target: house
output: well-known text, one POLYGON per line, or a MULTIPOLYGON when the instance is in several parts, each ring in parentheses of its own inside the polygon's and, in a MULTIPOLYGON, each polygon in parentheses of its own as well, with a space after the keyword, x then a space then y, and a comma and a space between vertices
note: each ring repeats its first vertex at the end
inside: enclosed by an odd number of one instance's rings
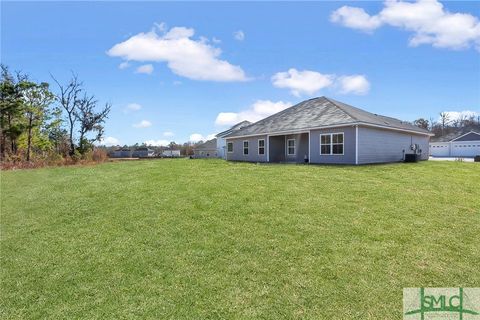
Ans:
POLYGON ((468 132, 459 132, 444 136, 440 137, 432 137, 430 144, 430 155, 434 157, 474 157, 480 154, 480 132, 470 131, 468 132))
POLYGON ((230 134, 243 128, 251 124, 251 122, 245 120, 236 124, 227 130, 219 133, 216 135, 217 141, 216 139, 217 147, 217 153, 218 157, 225 159, 226 159, 226 141, 225 137, 230 134))
POLYGON ((122 147, 111 152, 110 157, 117 158, 128 158, 132 156, 132 151, 128 148, 122 147))
POLYGON ((132 154, 132 157, 138 158, 145 157, 153 157, 154 155, 154 150, 151 149, 146 147, 139 147, 134 150, 132 154))
POLYGON ((374 114, 326 97, 321 97, 304 101, 264 119, 245 127, 226 136, 227 150, 227 160, 257 162, 306 162, 324 164, 359 164, 397 162, 404 160, 406 154, 417 154, 421 160, 428 160, 429 154, 428 150, 431 133, 407 122, 393 118, 374 114))
POLYGON ((180 157, 181 155, 181 154, 180 150, 163 150, 161 154, 163 158, 164 157, 180 157))
POLYGON ((214 158, 218 157, 217 146, 217 140, 218 139, 214 138, 194 147, 193 151, 194 153, 194 158, 214 158))

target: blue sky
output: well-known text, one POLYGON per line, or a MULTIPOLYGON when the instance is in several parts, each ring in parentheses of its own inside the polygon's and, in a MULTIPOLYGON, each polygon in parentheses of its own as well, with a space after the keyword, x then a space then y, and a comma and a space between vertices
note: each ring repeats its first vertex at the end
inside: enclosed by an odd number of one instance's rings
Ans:
POLYGON ((72 70, 84 81, 86 88, 103 102, 110 102, 113 106, 106 128, 107 142, 123 144, 150 141, 159 144, 172 140, 180 142, 207 136, 225 129, 231 123, 244 118, 255 120, 308 98, 325 95, 372 112, 407 120, 435 117, 442 111, 480 111, 480 2, 422 2, 413 4, 373 2, 179 2, 2 2, 1 61, 13 69, 26 71, 37 81, 50 81, 49 73, 66 82, 72 70))

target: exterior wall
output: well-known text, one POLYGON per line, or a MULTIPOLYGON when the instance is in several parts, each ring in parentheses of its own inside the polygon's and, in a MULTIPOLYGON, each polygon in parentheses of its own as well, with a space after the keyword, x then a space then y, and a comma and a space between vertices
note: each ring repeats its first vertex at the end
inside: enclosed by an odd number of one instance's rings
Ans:
POLYGON ((430 137, 425 135, 420 135, 397 131, 380 129, 368 127, 358 127, 358 158, 359 164, 375 163, 398 162, 404 160, 404 153, 411 153, 410 146, 413 144, 419 144, 421 151, 421 160, 428 160, 429 152, 429 143, 430 137))
POLYGON ((130 151, 114 151, 111 156, 111 157, 118 158, 128 158, 132 156, 132 152, 130 151))
POLYGON ((233 152, 229 153, 228 151, 226 154, 226 160, 238 161, 261 162, 267 162, 267 150, 268 144, 266 135, 260 135, 258 136, 243 138, 230 138, 226 139, 226 143, 233 142, 233 152), (265 139, 265 155, 259 155, 258 153, 258 139, 265 139), (249 141, 249 155, 243 155, 243 141, 249 141))
POLYGON ((308 148, 309 140, 308 133, 300 133, 302 134, 297 134, 285 135, 284 141, 285 147, 285 157, 287 162, 292 162, 303 163, 306 155, 308 159, 308 148), (287 151, 287 142, 290 138, 295 140, 295 155, 288 155, 286 149, 287 151))
POLYGON ((132 156, 133 157, 146 157, 153 156, 154 152, 152 151, 141 150, 137 151, 133 151, 132 156))
POLYGON ((180 157, 181 155, 181 154, 180 150, 164 150, 163 149, 162 156, 169 157, 180 157))
POLYGON ((195 150, 194 151, 194 157, 197 158, 216 158, 218 157, 217 150, 215 149, 209 150, 205 149, 197 150, 199 149, 195 150))
POLYGON ((435 142, 429 144, 430 151, 430 155, 434 157, 446 157, 450 156, 450 143, 448 142, 435 142))
POLYGON ((457 140, 453 142, 452 141, 451 150, 451 156, 460 157, 474 157, 478 155, 480 155, 480 140, 474 141, 461 141, 457 140))
POLYGON ((310 133, 310 163, 339 164, 355 164, 355 154, 356 136, 356 132, 355 127, 351 126, 346 127, 334 128, 327 129, 311 130, 310 133), (341 133, 342 131, 344 134, 344 155, 320 155, 320 134, 337 133, 341 133))
POLYGON ((226 159, 226 142, 225 138, 217 137, 217 156, 221 158, 226 159))

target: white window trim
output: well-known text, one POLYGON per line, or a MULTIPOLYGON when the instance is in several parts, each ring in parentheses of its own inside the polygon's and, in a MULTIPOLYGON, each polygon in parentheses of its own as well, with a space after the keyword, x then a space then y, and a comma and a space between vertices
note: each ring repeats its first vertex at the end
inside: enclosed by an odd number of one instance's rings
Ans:
POLYGON ((233 142, 227 142, 227 153, 234 153, 234 146, 233 142), (232 151, 228 151, 228 145, 231 144, 232 144, 232 151))
POLYGON ((243 140, 242 145, 243 149, 242 147, 242 153, 244 156, 248 156, 250 154, 249 149, 249 140, 243 140), (246 154, 245 155, 245 150, 246 148, 248 153, 246 154), (245 142, 247 142, 247 147, 245 147, 245 142))
POLYGON ((320 134, 319 143, 320 146, 319 151, 320 156, 343 156, 345 151, 345 137, 344 132, 333 132, 331 133, 324 133, 320 134), (333 139, 333 135, 336 134, 342 134, 343 136, 343 142, 342 144, 343 146, 341 155, 340 153, 336 154, 333 153, 333 144, 334 146, 333 139), (330 136, 330 153, 328 154, 324 154, 321 152, 322 144, 321 139, 322 141, 322 136, 330 136))
POLYGON ((264 156, 265 154, 266 145, 265 144, 265 139, 258 139, 257 146, 258 148, 257 149, 258 155, 264 156), (260 154, 260 148, 263 148, 264 149, 264 153, 262 154, 260 154), (263 147, 260 147, 260 141, 263 141, 263 147))
POLYGON ((296 154, 296 143, 295 139, 287 139, 286 144, 286 150, 287 156, 295 156, 296 154), (294 153, 292 154, 289 153, 289 141, 294 141, 293 150, 294 148, 294 153))

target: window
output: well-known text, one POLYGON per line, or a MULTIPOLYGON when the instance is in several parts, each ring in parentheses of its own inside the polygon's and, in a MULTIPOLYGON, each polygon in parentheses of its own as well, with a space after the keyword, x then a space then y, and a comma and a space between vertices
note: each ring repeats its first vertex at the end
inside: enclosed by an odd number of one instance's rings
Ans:
POLYGON ((321 152, 320 152, 322 155, 331 154, 331 135, 329 134, 322 134, 321 137, 321 152))
POLYGON ((227 152, 229 153, 233 153, 233 142, 228 142, 227 145, 227 152))
POLYGON ((244 155, 248 155, 249 153, 249 142, 247 141, 243 141, 243 153, 244 155))
POLYGON ((293 139, 288 139, 287 142, 287 155, 295 155, 295 140, 293 139))
POLYGON ((263 139, 259 139, 258 142, 258 154, 260 155, 264 155, 265 153, 265 140, 263 139))
POLYGON ((320 137, 320 154, 323 155, 343 155, 344 153, 344 134, 342 133, 333 133, 331 134, 321 134, 320 137))

